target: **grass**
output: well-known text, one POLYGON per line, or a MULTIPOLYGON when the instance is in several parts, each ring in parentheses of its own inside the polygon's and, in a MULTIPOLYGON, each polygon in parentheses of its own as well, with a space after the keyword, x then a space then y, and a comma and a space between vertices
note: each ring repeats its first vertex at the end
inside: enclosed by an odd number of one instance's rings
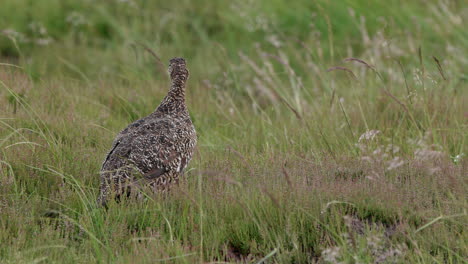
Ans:
POLYGON ((0 14, 0 263, 7 263, 244 263, 464 263, 468 254, 466 226, 467 218, 467 74, 468 35, 463 27, 467 19, 462 3, 436 0, 390 3, 355 0, 342 1, 185 1, 181 3, 151 1, 48 1, 4 1, 0 14), (199 136, 198 148, 183 181, 170 194, 150 195, 146 202, 126 201, 111 204, 108 210, 96 207, 100 165, 116 133, 129 123, 152 112, 168 90, 166 68, 168 58, 185 56, 191 73, 186 99, 199 136), (161 59, 156 59, 139 44, 150 47, 161 59))

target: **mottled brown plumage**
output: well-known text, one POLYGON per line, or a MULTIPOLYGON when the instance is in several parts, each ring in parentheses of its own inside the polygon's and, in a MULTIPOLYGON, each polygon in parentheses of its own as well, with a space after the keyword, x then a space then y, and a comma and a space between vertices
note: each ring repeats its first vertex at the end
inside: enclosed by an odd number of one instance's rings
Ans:
POLYGON ((171 183, 176 182, 191 159, 197 140, 196 133, 188 112, 185 102, 185 85, 189 75, 185 60, 181 58, 170 59, 169 72, 171 79, 171 86, 170 90, 157 109, 150 115, 134 122, 118 134, 114 141, 111 149, 103 163, 101 171, 101 183, 98 203, 102 205, 106 204, 110 197, 120 197, 123 193, 129 194, 139 188, 148 186, 155 191, 166 189, 171 183))

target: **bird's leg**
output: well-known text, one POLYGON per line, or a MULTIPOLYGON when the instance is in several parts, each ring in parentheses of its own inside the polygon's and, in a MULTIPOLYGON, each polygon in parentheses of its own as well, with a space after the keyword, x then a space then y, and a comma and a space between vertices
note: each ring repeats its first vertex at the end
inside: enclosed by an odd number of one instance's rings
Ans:
POLYGON ((111 190, 110 184, 108 184, 102 183, 100 189, 100 193, 98 197, 97 202, 98 206, 102 206, 106 208, 107 208, 107 204, 111 190))

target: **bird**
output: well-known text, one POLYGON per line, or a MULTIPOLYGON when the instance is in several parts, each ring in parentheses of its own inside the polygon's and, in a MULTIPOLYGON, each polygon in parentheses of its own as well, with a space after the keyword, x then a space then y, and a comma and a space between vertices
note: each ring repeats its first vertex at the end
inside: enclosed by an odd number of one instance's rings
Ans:
POLYGON ((149 187, 154 192, 168 190, 172 184, 177 183, 192 158, 197 142, 197 134, 186 105, 185 99, 186 85, 189 75, 185 59, 176 57, 170 60, 168 70, 171 81, 170 89, 156 110, 147 116, 130 124, 117 135, 113 142, 111 149, 106 156, 100 172, 100 185, 97 203, 102 206, 106 206, 111 197, 117 200, 124 195, 131 196, 134 191, 138 193, 140 188, 149 187))

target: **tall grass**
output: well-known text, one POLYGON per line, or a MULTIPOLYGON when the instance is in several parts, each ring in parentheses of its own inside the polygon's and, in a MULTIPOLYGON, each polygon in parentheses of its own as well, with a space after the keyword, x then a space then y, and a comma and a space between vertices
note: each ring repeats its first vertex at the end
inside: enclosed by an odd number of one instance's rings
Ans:
POLYGON ((229 262, 264 263, 462 263, 468 254, 466 227, 467 213, 467 111, 468 99, 466 79, 468 35, 462 26, 468 17, 460 1, 419 1, 395 3, 360 1, 194 1, 190 2, 110 1, 48 1, 3 1, 0 15, 0 259, 2 263, 56 262, 61 263, 218 263, 229 262), (153 111, 168 90, 165 62, 175 56, 186 56, 190 72, 187 100, 199 137, 198 149, 183 182, 168 194, 149 195, 145 202, 127 201, 111 204, 108 210, 96 207, 100 164, 116 133, 129 123, 153 111), (161 61, 156 60, 143 46, 151 48, 161 61))

